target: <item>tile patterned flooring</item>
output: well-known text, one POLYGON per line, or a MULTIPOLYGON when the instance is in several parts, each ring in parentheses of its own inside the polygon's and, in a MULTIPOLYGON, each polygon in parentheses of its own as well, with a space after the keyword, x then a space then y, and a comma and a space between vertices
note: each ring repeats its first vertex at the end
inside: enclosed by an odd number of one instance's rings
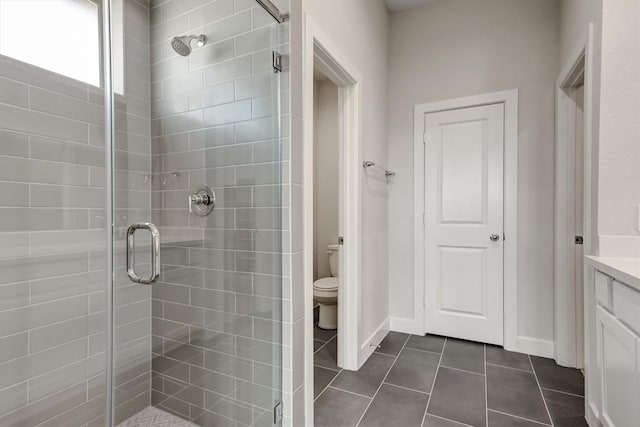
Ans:
POLYGON ((584 417, 584 380, 580 371, 558 366, 553 360, 509 352, 498 347, 436 336, 412 336, 391 331, 377 350, 358 372, 344 371, 337 367, 337 337, 334 331, 323 331, 316 327, 314 337, 315 363, 315 427, 355 426, 368 427, 458 427, 462 426, 485 427, 587 427, 584 417))

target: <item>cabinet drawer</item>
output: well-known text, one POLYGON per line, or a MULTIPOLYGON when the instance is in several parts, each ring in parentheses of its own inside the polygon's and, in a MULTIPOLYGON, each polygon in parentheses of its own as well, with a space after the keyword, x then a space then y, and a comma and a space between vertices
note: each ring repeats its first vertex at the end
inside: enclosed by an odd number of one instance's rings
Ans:
POLYGON ((613 284, 613 305, 615 316, 631 328, 638 334, 640 335, 640 293, 633 289, 621 283, 614 281, 613 284))
POLYGON ((611 301, 611 289, 612 279, 608 276, 596 270, 595 275, 595 297, 598 304, 611 311, 612 306, 611 301))

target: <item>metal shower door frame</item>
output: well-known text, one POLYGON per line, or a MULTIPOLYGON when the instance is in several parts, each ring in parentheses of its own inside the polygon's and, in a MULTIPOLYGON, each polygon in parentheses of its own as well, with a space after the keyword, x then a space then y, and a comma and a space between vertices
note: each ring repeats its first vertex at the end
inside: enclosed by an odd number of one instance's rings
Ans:
POLYGON ((113 276, 114 256, 114 221, 113 202, 114 176, 115 128, 115 116, 114 112, 115 98, 113 87, 112 34, 112 21, 111 0, 105 0, 100 2, 102 7, 102 42, 103 50, 102 54, 104 98, 104 106, 105 168, 105 191, 106 195, 105 214, 106 262, 105 268, 106 276, 106 354, 105 383, 106 387, 105 394, 105 426, 109 427, 113 425, 114 414, 113 395, 113 374, 114 356, 113 352, 114 338, 114 312, 113 288, 114 280, 113 276))
POLYGON ((288 16, 281 13, 279 9, 269 0, 256 0, 257 3, 262 7, 279 23, 285 22, 288 18, 288 16))

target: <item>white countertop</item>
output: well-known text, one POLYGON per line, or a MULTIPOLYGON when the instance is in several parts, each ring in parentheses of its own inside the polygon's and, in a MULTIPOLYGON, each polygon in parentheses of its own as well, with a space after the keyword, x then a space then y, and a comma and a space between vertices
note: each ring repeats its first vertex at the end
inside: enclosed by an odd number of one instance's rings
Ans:
POLYGON ((631 286, 640 291, 640 258, 599 257, 593 256, 587 256, 586 258, 588 263, 592 265, 600 271, 615 278, 617 280, 630 286, 631 286))

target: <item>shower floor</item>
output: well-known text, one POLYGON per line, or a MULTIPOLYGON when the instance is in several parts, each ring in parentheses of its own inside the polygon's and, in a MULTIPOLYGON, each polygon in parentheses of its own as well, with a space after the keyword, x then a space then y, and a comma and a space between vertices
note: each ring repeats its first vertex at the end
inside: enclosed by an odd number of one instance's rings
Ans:
POLYGON ((161 410, 154 407, 148 407, 118 425, 118 427, 198 427, 197 425, 161 410))

